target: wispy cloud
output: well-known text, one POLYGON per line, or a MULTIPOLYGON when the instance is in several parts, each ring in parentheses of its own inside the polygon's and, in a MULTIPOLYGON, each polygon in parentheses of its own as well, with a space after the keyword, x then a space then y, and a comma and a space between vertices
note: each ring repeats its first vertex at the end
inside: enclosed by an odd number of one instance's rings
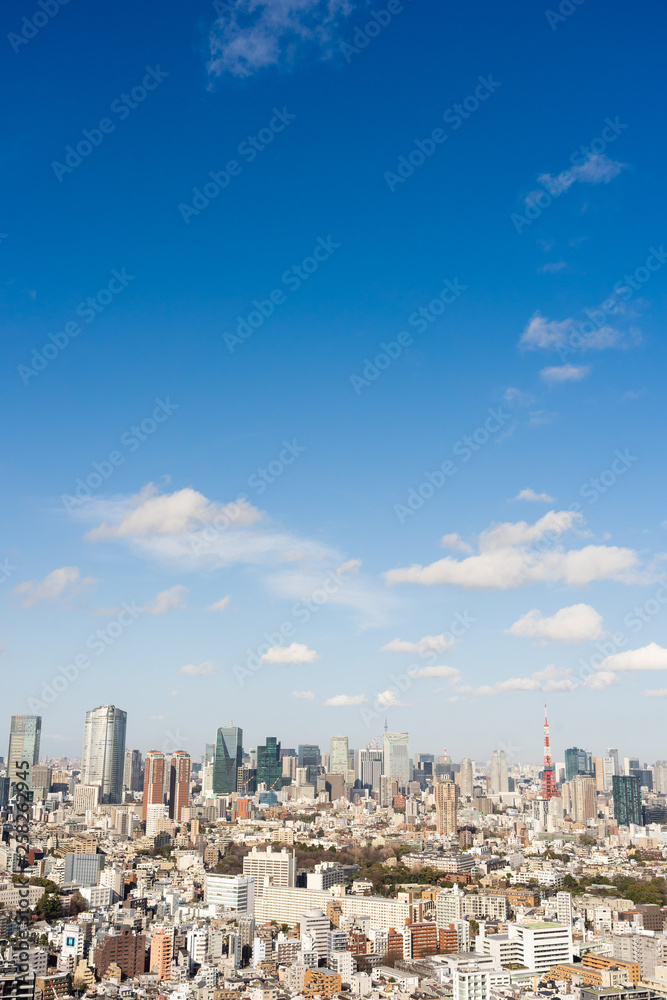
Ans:
POLYGON ((389 689, 379 693, 376 698, 376 704, 378 708, 400 707, 404 705, 400 700, 395 690, 393 689, 389 689))
POLYGON ((214 22, 209 35, 210 48, 209 73, 213 79, 228 74, 237 77, 248 77, 263 69, 274 66, 293 66, 303 54, 315 52, 322 58, 330 57, 341 23, 354 11, 355 5, 347 0, 237 0, 214 22))
POLYGON ((73 596, 79 594, 95 585, 98 581, 91 577, 82 578, 78 567, 66 566, 54 570, 48 574, 40 581, 35 580, 23 582, 13 589, 12 593, 23 596, 21 607, 28 608, 42 602, 51 603, 64 596, 73 596))
POLYGON ((299 700, 313 701, 315 697, 314 693, 311 691, 293 691, 292 696, 294 699, 299 700))
POLYGON ((334 707, 352 707, 361 705, 367 702, 368 700, 366 696, 362 694, 356 695, 339 694, 328 699, 324 702, 325 706, 334 707))
POLYGON ((552 503, 554 502, 554 498, 545 492, 538 493, 530 487, 522 490, 512 499, 516 501, 524 501, 537 502, 552 503))
MULTIPOLYGON (((576 341, 576 348, 580 351, 600 351, 612 348, 627 347, 629 342, 624 332, 607 324, 600 325, 585 321, 580 323, 572 318, 561 320, 548 319, 538 311, 532 316, 521 334, 518 346, 523 350, 549 350, 554 351, 576 341), (587 330, 581 329, 586 325, 595 327, 587 330)), ((637 336, 633 334, 632 342, 636 344, 637 336)))
POLYGON ((199 665, 191 664, 185 665, 179 669, 179 674, 184 676, 193 677, 202 677, 215 675, 214 674, 218 671, 213 661, 205 661, 199 665))
POLYGON ((182 610, 185 606, 184 599, 187 592, 187 587, 183 585, 177 585, 159 593, 156 597, 145 605, 142 610, 147 614, 155 616, 163 615, 173 610, 177 609, 182 610))
POLYGON ((205 611, 210 611, 221 612, 225 611, 228 607, 231 599, 230 596, 226 596, 206 607, 205 611))
MULTIPOLYGON (((584 163, 569 167, 566 171, 556 176, 546 173, 538 176, 538 181, 552 194, 557 195, 567 190, 575 183, 581 183, 595 185, 608 183, 622 172, 628 165, 611 159, 602 153, 591 153, 584 163)), ((529 194, 525 202, 529 202, 533 196, 529 194)))
POLYGON ((446 678, 455 681, 460 679, 460 670, 442 664, 441 666, 428 666, 417 668, 413 668, 408 671, 409 676, 417 679, 446 678))
POLYGON ((557 668, 551 664, 543 669, 527 676, 512 677, 491 685, 483 685, 476 687, 461 685, 456 688, 457 693, 474 696, 491 696, 511 692, 525 691, 530 692, 538 691, 545 692, 569 692, 577 689, 577 683, 571 676, 572 671, 568 668, 557 668))
POLYGON ((560 383, 570 381, 579 381, 585 378, 591 371, 590 366, 580 366, 569 364, 558 366, 546 367, 540 371, 540 375, 543 380, 552 383, 560 383))
POLYGON ((440 634, 438 635, 427 635, 414 642, 403 640, 397 638, 392 640, 381 647, 381 651, 385 651, 421 655, 431 652, 443 652, 447 651, 453 647, 456 641, 453 637, 440 634))

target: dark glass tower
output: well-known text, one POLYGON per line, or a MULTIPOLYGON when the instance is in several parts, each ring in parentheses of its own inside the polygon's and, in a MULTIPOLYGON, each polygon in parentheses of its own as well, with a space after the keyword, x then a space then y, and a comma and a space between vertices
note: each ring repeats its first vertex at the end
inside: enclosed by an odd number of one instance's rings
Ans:
POLYGON ((257 762, 256 775, 257 787, 262 783, 266 784, 267 789, 279 790, 282 786, 282 765, 280 757, 281 743, 274 737, 267 737, 265 746, 257 746, 257 762))
POLYGON ((630 824, 643 825, 641 798, 641 785, 640 778, 634 775, 612 775, 612 786, 614 815, 619 826, 629 826, 630 824))
POLYGON ((243 750, 242 746, 243 738, 243 730, 237 727, 230 726, 218 728, 213 773, 213 792, 217 794, 228 794, 243 790, 238 787, 238 776, 239 770, 242 766, 243 750))

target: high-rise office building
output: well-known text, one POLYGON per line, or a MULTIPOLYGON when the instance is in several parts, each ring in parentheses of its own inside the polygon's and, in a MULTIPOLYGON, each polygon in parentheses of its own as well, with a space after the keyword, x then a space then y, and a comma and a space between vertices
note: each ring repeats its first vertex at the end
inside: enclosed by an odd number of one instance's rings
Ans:
POLYGON ((316 778, 322 761, 320 749, 319 745, 299 745, 298 752, 297 768, 307 768, 307 779, 308 783, 314 784, 316 778))
POLYGON ((385 776, 398 782, 399 787, 406 785, 411 779, 411 771, 409 755, 409 736, 408 732, 400 733, 385 732, 383 746, 383 771, 385 776))
POLYGON ((660 794, 667 794, 667 760, 658 760, 655 765, 654 790, 660 794))
POLYGON ((507 762, 506 752, 503 750, 494 750, 492 756, 489 772, 488 781, 488 789, 490 793, 495 794, 503 793, 509 791, 509 786, 507 762))
POLYGON ((7 776, 9 780, 9 793, 10 797, 14 795, 16 782, 25 780, 29 787, 32 787, 32 768, 39 763, 41 728, 42 719, 38 716, 20 715, 11 717, 8 755, 7 762, 7 776), (27 764, 27 767, 20 767, 21 764, 27 764))
POLYGON ((470 758, 463 758, 460 765, 459 789, 461 797, 471 799, 473 796, 474 786, 473 765, 470 758))
POLYGON ((566 780, 569 782, 575 775, 593 775, 593 763, 592 756, 590 752, 580 748, 574 747, 565 750, 565 760, 566 780))
POLYGON ((612 759, 613 763, 613 774, 619 774, 620 772, 619 762, 618 749, 614 748, 606 748, 604 756, 612 759))
POLYGON ((119 803, 122 799, 127 713, 112 705, 104 705, 86 712, 84 731, 81 778, 82 784, 98 784, 100 788, 100 804, 119 803))
POLYGON ((239 786, 239 770, 243 765, 243 732, 241 728, 230 725, 229 727, 220 727, 217 732, 213 773, 213 792, 220 795, 227 795, 242 790, 239 786))
POLYGON ((436 824, 438 833, 445 836, 455 835, 457 831, 457 816, 459 789, 455 782, 450 780, 435 781, 434 790, 436 810, 436 824))
POLYGON ((342 775, 345 781, 347 781, 348 771, 348 738, 343 736, 332 736, 330 742, 330 760, 329 773, 342 775))
POLYGON ((570 790, 572 819, 576 822, 586 825, 587 821, 595 818, 597 814, 596 787, 595 778, 589 775, 575 775, 570 782, 570 790))
POLYGON ((362 786, 371 790, 378 790, 380 786, 380 779, 382 775, 383 757, 382 751, 378 750, 357 750, 356 777, 362 786))
MULTIPOLYGON (((639 769, 640 765, 639 758, 627 757, 624 760, 623 774, 628 775, 632 774, 633 770, 639 769)), ((620 774, 620 768, 619 771, 620 774)))
POLYGON ((261 783, 265 784, 267 789, 277 791, 281 788, 283 783, 282 774, 282 763, 280 755, 281 745, 276 737, 267 737, 265 745, 258 745, 256 751, 257 758, 256 771, 256 778, 257 788, 261 783))
POLYGON ((135 792, 141 791, 143 786, 143 764, 141 752, 135 749, 126 749, 125 753, 123 779, 123 784, 128 791, 135 792))
POLYGON ((156 750, 151 750, 146 755, 144 762, 144 779, 142 809, 142 819, 146 822, 148 815, 148 806, 163 805, 165 800, 165 774, 166 764, 164 752, 156 750))
POLYGON ((190 755, 186 752, 181 750, 175 750, 171 757, 170 770, 169 817, 177 822, 181 820, 182 809, 188 806, 189 800, 189 794, 191 763, 190 755))
POLYGON ((619 826, 643 825, 641 798, 641 786, 640 779, 634 775, 613 775, 612 787, 614 815, 619 826))

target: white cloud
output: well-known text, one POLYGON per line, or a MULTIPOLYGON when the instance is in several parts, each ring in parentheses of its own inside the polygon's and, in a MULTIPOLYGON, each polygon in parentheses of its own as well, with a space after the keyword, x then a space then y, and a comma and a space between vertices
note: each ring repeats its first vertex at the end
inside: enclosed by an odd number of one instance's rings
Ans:
POLYGON ((142 609, 147 614, 156 616, 163 615, 172 610, 185 608, 184 599, 187 592, 187 587, 183 585, 177 585, 159 593, 153 600, 148 602, 142 609))
POLYGON ((94 585, 97 581, 91 577, 81 578, 79 567, 66 566, 54 570, 48 574, 40 581, 35 580, 23 582, 13 589, 12 593, 25 596, 21 606, 27 608, 41 602, 53 602, 64 596, 73 596, 94 585))
POLYGON ((410 669, 408 673, 410 677, 419 679, 438 678, 447 678, 457 682, 460 678, 460 670, 444 665, 441 666, 428 666, 410 669))
POLYGON ((550 503, 554 502, 554 498, 545 492, 538 493, 531 488, 522 489, 512 500, 518 501, 522 500, 525 501, 550 503))
POLYGON ((339 24, 354 11, 354 5, 346 0, 236 0, 213 24, 209 36, 211 58, 207 68, 212 78, 227 74, 239 77, 248 77, 267 67, 293 64, 301 50, 317 51, 323 59, 329 57, 336 41, 339 24))
POLYGON ((178 674, 191 677, 199 677, 210 676, 216 673, 217 669, 213 661, 205 661, 199 665, 191 664, 181 667, 178 674))
POLYGON ((599 666, 599 671, 625 672, 636 671, 667 670, 667 650, 653 642, 643 647, 633 650, 629 650, 608 656, 599 666))
POLYGON ((571 166, 564 172, 555 177, 550 174, 541 174, 538 179, 550 193, 557 195, 567 190, 575 183, 584 183, 596 185, 602 183, 608 183, 617 176, 628 165, 623 163, 609 159, 605 154, 591 153, 586 161, 582 164, 571 166))
POLYGON ((176 565, 185 570, 220 568, 236 564, 284 564, 300 559, 318 563, 325 559, 340 562, 339 554, 321 545, 274 528, 265 514, 244 500, 224 504, 211 501, 190 487, 161 495, 153 484, 148 484, 138 495, 107 498, 94 498, 78 507, 74 515, 98 525, 85 535, 89 541, 110 541, 127 545, 132 551, 150 559, 176 565))
POLYGON ((149 716, 149 719, 153 721, 157 721, 164 720, 164 716, 162 715, 153 715, 149 716))
POLYGON ((555 262, 550 262, 543 265, 538 268, 538 271, 542 273, 556 273, 562 270, 567 268, 567 262, 563 261, 557 261, 555 262))
POLYGON ((218 601, 213 603, 205 608, 206 611, 212 611, 221 612, 227 609, 231 600, 230 596, 226 596, 218 601))
POLYGON ((473 550, 470 545, 461 539, 458 533, 450 533, 444 535, 440 540, 441 546, 451 550, 469 553, 473 550))
POLYGON ((311 691, 293 691, 292 696, 294 699, 301 700, 313 701, 315 697, 314 693, 311 691))
POLYGON ((176 689, 175 689, 170 692, 170 696, 174 697, 178 697, 180 695, 180 691, 176 689))
POLYGON ((401 707, 405 704, 399 700, 396 690, 391 689, 386 690, 386 691, 378 693, 376 700, 377 707, 380 708, 401 707))
POLYGON ((308 648, 306 645, 293 642, 288 647, 276 646, 272 647, 260 657, 260 661, 264 663, 277 664, 301 664, 312 663, 319 658, 319 654, 315 651, 308 648))
POLYGON ((482 685, 476 688, 462 685, 456 689, 459 694, 479 696, 491 696, 511 692, 527 691, 554 692, 569 692, 577 689, 577 682, 571 678, 572 671, 568 668, 557 668, 551 664, 531 675, 522 677, 512 677, 491 685, 482 685))
POLYGON ((339 694, 328 699, 324 702, 325 706, 336 707, 349 707, 362 705, 368 700, 363 694, 359 695, 351 695, 339 694))
POLYGON ((541 369, 540 374, 541 378, 546 381, 552 383, 557 383, 569 381, 578 381, 582 380, 589 374, 591 370, 590 366, 580 365, 565 364, 560 366, 552 366, 541 369))
POLYGON ((607 687, 615 685, 619 683, 617 675, 611 671, 597 671, 587 677, 584 681, 584 687, 597 691, 606 689, 607 687))
POLYGON ((596 351, 627 346, 626 336, 623 332, 609 325, 605 324, 597 328, 590 320, 580 323, 571 318, 560 321, 547 319, 538 311, 533 314, 521 335, 518 346, 524 350, 555 350, 569 345, 579 351, 596 351), (591 325, 595 326, 593 330, 588 329, 591 325))
POLYGON ((362 565, 362 561, 358 559, 350 559, 339 566, 336 570, 336 574, 347 576, 357 576, 362 565))
POLYGON ((459 560, 447 557, 425 566, 417 564, 409 567, 390 570, 384 574, 387 584, 416 583, 427 586, 440 585, 460 586, 467 589, 508 590, 543 582, 562 582, 570 586, 583 586, 597 580, 610 579, 630 583, 638 562, 636 553, 632 550, 615 546, 589 545, 577 550, 566 550, 559 538, 583 524, 583 515, 569 511, 550 511, 533 524, 525 522, 495 524, 478 536, 478 553, 459 560))
POLYGON ((652 697, 663 698, 667 697, 667 687, 662 689, 656 689, 644 691, 643 694, 644 697, 652 697))
POLYGON ((542 617, 540 610, 534 609, 527 613, 506 630, 508 634, 518 637, 525 637, 571 644, 577 644, 598 638, 602 633, 602 617, 592 606, 582 603, 559 609, 559 611, 549 617, 542 617))
POLYGON ((429 652, 443 652, 447 651, 453 647, 455 643, 456 639, 440 634, 442 635, 428 635, 421 638, 416 642, 412 642, 396 638, 381 647, 381 651, 387 651, 422 655, 429 652))

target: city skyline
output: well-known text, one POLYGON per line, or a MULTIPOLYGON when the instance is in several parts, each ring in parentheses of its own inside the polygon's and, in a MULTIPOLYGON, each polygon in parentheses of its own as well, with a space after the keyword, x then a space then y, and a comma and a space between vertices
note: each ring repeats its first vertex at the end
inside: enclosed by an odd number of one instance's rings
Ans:
POLYGON ((561 24, 527 2, 430 11, 410 3, 361 48, 352 42, 366 21, 355 3, 330 25, 321 49, 309 30, 282 33, 256 63, 234 62, 211 2, 166 12, 124 5, 100 14, 89 23, 69 7, 8 55, 4 82, 20 88, 21 101, 6 110, 8 208, 2 222, 4 343, 3 396, 15 419, 3 453, 8 486, 0 499, 7 539, 0 557, 3 663, 9 712, 43 716, 43 748, 53 754, 75 743, 81 712, 93 704, 135 702, 134 742, 160 746, 170 733, 218 732, 223 716, 256 720, 258 733, 274 731, 278 713, 286 741, 345 731, 356 746, 380 735, 386 713, 392 730, 422 733, 426 745, 479 756, 503 742, 539 760, 540 740, 515 720, 533 716, 545 693, 563 746, 575 745, 585 730, 598 747, 626 736, 643 757, 658 757, 667 672, 663 416, 665 249, 658 220, 666 200, 654 110, 663 90, 654 4, 633 13, 582 5, 561 24), (648 56, 613 66, 606 54, 628 46, 648 56), (40 74, 51 78, 56 115, 44 103, 40 74), (128 50, 121 24, 132 16, 134 42, 128 50), (467 745, 471 724, 480 732, 479 746, 467 745))

